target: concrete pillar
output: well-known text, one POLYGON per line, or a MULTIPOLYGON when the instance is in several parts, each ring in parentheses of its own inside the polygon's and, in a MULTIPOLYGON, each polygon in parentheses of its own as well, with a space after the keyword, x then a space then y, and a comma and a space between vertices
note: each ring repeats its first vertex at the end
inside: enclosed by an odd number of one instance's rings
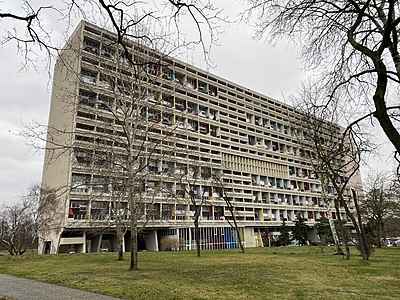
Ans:
POLYGON ((100 235, 97 235, 92 239, 90 252, 100 252, 101 241, 102 239, 102 234, 98 234, 100 235))
POLYGON ((178 240, 178 248, 175 250, 179 251, 181 246, 181 240, 180 233, 180 229, 178 229, 180 228, 176 229, 176 233, 178 240))
POLYGON ((189 226, 188 231, 188 237, 189 249, 187 250, 192 250, 192 240, 191 229, 189 226))
POLYGON ((151 251, 158 251, 158 241, 157 230, 154 230, 146 234, 144 238, 146 246, 146 250, 151 251))
POLYGON ((113 235, 112 238, 111 243, 112 249, 109 250, 112 252, 117 252, 118 246, 118 240, 116 235, 113 235))
POLYGON ((246 247, 254 247, 254 229, 251 227, 245 227, 244 230, 244 239, 246 247))
POLYGON ((82 252, 80 253, 86 253, 86 232, 83 232, 83 238, 84 242, 82 246, 82 252))
POLYGON ((125 234, 124 239, 124 243, 125 251, 131 251, 132 247, 131 239, 131 235, 130 233, 128 234, 129 233, 125 234))
POLYGON ((84 253, 85 245, 85 243, 81 244, 76 244, 74 245, 75 253, 84 253))
POLYGON ((264 247, 264 245, 262 237, 262 231, 261 233, 260 229, 258 229, 259 244, 258 246, 260 247, 264 247))
POLYGON ((320 240, 319 235, 318 237, 317 231, 315 227, 312 227, 308 229, 307 234, 307 239, 312 241, 313 242, 319 242, 320 240))
POLYGON ((46 244, 49 249, 46 250, 51 250, 47 253, 52 254, 57 254, 58 252, 59 245, 60 241, 60 238, 62 230, 44 230, 38 232, 38 254, 44 254, 45 252, 46 244))
POLYGON ((91 252, 92 246, 91 248, 92 240, 86 240, 86 252, 89 253, 91 252))
POLYGON ((44 241, 44 240, 40 238, 40 237, 39 235, 38 243, 38 247, 37 252, 38 250, 38 254, 46 254, 45 251, 45 246, 47 241, 44 241))

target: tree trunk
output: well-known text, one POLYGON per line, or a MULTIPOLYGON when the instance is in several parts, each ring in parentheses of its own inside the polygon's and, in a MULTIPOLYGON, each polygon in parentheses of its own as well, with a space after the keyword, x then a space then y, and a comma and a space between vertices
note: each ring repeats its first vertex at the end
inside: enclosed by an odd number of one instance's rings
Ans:
MULTIPOLYGON (((234 212, 234 208, 231 202, 229 197, 226 194, 224 188, 223 190, 223 198, 231 214, 233 222, 234 222, 234 228, 236 232, 241 253, 244 253, 244 246, 241 237, 240 231, 237 224, 236 216, 234 212)), ((229 224, 231 225, 230 221, 229 224)))
POLYGON ((382 230, 383 226, 380 224, 382 223, 380 219, 378 222, 377 229, 377 247, 380 248, 382 247, 381 239, 382 235, 382 230))
POLYGON ((196 249, 196 253, 197 257, 200 257, 201 253, 200 242, 200 233, 199 224, 200 208, 196 207, 195 218, 194 222, 195 228, 195 235, 196 249))
POLYGON ((123 247, 123 240, 124 238, 123 233, 121 228, 117 225, 117 239, 118 249, 117 260, 124 260, 123 247))
MULTIPOLYGON (((367 242, 364 230, 362 224, 361 215, 359 207, 358 202, 356 191, 352 188, 352 194, 356 210, 358 221, 359 228, 358 232, 356 227, 356 230, 359 235, 360 252, 364 260, 368 260, 370 255, 370 248, 367 242)), ((354 219, 353 224, 355 221, 354 219)))
POLYGON ((236 217, 234 213, 232 205, 228 205, 228 208, 232 216, 233 221, 234 223, 234 227, 237 235, 239 246, 242 254, 245 250, 244 249, 243 243, 241 237, 240 231, 237 224, 236 217))
POLYGON ((123 250, 121 246, 119 246, 118 249, 118 255, 117 260, 121 261, 124 260, 123 250))
POLYGON ((241 237, 239 228, 238 227, 236 223, 236 220, 234 216, 234 218, 235 230, 237 234, 238 238, 239 248, 240 246, 241 253, 244 253, 245 251, 241 237))
POLYGON ((131 209, 131 217, 130 215, 131 221, 130 227, 131 231, 131 247, 132 245, 131 252, 131 257, 129 271, 138 270, 138 229, 137 224, 138 222, 137 217, 138 219, 137 212, 137 205, 135 200, 133 199, 133 195, 131 195, 130 205, 131 209))
POLYGON ((345 249, 346 259, 350 259, 350 249, 348 243, 348 241, 347 236, 348 238, 347 230, 346 228, 342 228, 345 230, 344 237, 344 243, 345 249))
MULTIPOLYGON (((337 217, 338 223, 339 221, 339 226, 340 230, 343 234, 344 237, 344 230, 342 222, 339 208, 339 204, 337 199, 334 200, 335 209, 337 217)), ((336 244, 337 254, 341 255, 344 253, 339 243, 336 244)), ((345 257, 346 255, 346 259, 350 259, 350 251, 348 245, 345 249, 346 250, 345 257)), ((342 239, 345 240, 345 238, 342 239)))
POLYGON ((400 153, 400 135, 398 131, 392 122, 388 113, 385 98, 385 94, 387 90, 388 73, 385 65, 380 57, 370 57, 373 61, 378 75, 377 80, 375 92, 373 98, 376 111, 375 110, 374 116, 378 121, 385 134, 396 149, 397 152, 400 153))
POLYGON ((353 214, 352 214, 346 204, 345 206, 346 214, 348 215, 352 222, 355 230, 356 230, 357 237, 359 244, 360 250, 361 256, 362 254, 363 259, 368 260, 369 255, 367 255, 367 248, 365 247, 365 243, 363 235, 362 224, 360 223, 361 226, 358 224, 353 214))
POLYGON ((350 259, 351 255, 350 253, 350 249, 348 243, 349 239, 350 241, 350 236, 348 231, 346 227, 344 227, 340 216, 340 224, 341 230, 343 233, 343 242, 345 250, 345 253, 346 259, 350 259))

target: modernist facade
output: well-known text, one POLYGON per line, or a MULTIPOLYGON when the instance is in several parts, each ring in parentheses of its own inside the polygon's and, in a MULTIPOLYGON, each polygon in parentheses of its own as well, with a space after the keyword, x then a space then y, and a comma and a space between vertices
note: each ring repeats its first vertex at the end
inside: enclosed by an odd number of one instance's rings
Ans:
MULTIPOLYGON (((140 224, 146 224, 140 236, 140 249, 160 250, 163 237, 174 237, 180 250, 195 248, 193 225, 194 208, 191 199, 201 206, 200 219, 202 248, 224 248, 237 247, 236 235, 227 221, 233 218, 223 198, 229 196, 246 247, 262 246, 261 234, 268 228, 274 234, 284 219, 290 227, 298 214, 302 215, 310 226, 310 239, 316 239, 313 227, 317 219, 325 216, 336 217, 333 207, 323 199, 322 187, 308 160, 310 151, 299 144, 298 135, 302 132, 299 112, 292 107, 160 53, 127 41, 127 51, 116 45, 114 34, 82 21, 67 43, 56 64, 49 121, 49 131, 42 184, 58 192, 56 212, 40 237, 39 252, 91 252, 116 250, 115 221, 127 219, 130 213, 124 186, 128 156, 133 153, 127 152, 127 138, 134 130, 134 154, 137 181, 140 185, 140 224), (134 67, 126 57, 135 63, 134 67)), ((125 231, 125 250, 130 250, 128 226, 125 231)), ((333 187, 326 186, 326 195, 334 195, 333 187)))

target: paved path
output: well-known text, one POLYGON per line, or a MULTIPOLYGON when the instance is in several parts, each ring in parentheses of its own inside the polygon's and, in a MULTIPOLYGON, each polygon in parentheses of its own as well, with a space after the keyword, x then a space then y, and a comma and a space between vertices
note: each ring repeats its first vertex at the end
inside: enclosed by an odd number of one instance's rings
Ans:
POLYGON ((65 287, 41 282, 29 279, 12 276, 8 275, 0 274, 0 296, 5 296, 14 300, 76 300, 86 299, 107 300, 117 300, 119 299, 103 295, 65 287))

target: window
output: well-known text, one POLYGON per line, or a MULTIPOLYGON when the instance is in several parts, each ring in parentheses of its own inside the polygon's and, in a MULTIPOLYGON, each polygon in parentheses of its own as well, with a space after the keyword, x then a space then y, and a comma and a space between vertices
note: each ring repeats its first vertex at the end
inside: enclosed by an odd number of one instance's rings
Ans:
POLYGON ((89 39, 85 37, 84 39, 83 48, 84 50, 95 54, 99 54, 100 43, 96 41, 89 39))

